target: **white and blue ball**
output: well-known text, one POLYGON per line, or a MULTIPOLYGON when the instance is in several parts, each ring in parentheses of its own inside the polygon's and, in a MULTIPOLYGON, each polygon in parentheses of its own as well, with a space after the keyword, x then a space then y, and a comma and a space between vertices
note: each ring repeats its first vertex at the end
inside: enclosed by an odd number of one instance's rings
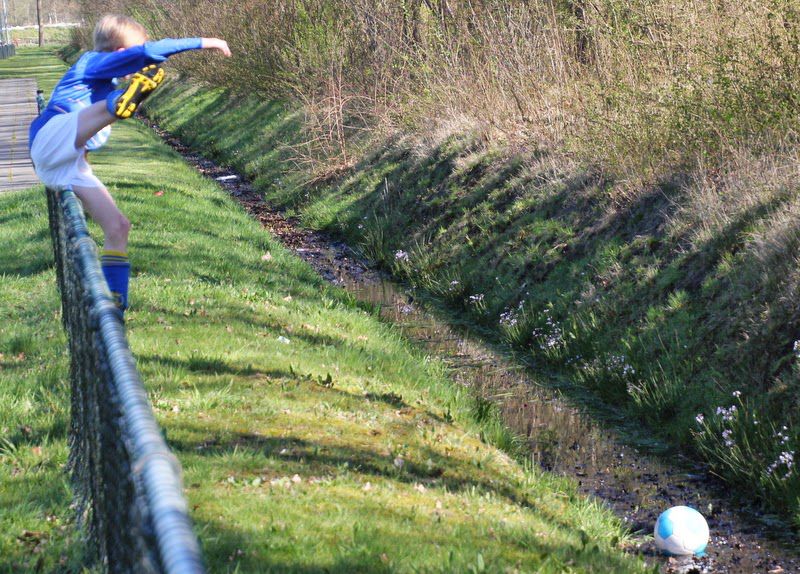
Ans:
POLYGON ((655 541, 658 548, 665 553, 676 556, 703 555, 709 540, 709 529, 705 518, 695 509, 685 506, 675 506, 661 513, 655 525, 654 532, 655 541))

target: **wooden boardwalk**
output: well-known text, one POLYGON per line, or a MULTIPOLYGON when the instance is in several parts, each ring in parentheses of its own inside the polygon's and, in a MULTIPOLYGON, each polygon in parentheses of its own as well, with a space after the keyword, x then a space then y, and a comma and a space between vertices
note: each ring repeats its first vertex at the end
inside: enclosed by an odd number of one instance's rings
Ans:
POLYGON ((0 79, 0 192, 29 188, 39 183, 31 165, 28 147, 28 130, 30 122, 36 117, 37 109, 35 96, 37 87, 36 79, 27 78, 23 79, 0 79))

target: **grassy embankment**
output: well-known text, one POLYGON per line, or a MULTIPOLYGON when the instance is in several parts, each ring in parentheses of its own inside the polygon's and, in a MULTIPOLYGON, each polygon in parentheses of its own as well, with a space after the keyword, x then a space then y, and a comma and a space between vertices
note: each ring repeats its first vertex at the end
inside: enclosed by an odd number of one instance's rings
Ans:
MULTIPOLYGON (((800 524, 800 477, 794 461, 800 448, 800 297, 798 167, 800 119, 800 11, 795 3, 760 0, 729 3, 663 0, 500 0, 478 3, 466 0, 345 2, 322 0, 275 0, 270 3, 166 3, 157 12, 145 1, 102 0, 81 6, 87 23, 106 11, 123 11, 142 19, 154 36, 188 36, 211 31, 230 42, 235 58, 197 55, 171 62, 196 81, 231 89, 235 102, 223 93, 209 94, 160 115, 204 149, 211 147, 259 181, 266 196, 301 213, 308 224, 342 233, 377 260, 491 328, 540 367, 557 369, 574 391, 616 409, 618 415, 683 452, 702 453, 715 472, 800 524), (290 162, 281 175, 274 149, 291 135, 290 162), (265 100, 279 98, 296 101, 298 122, 265 100)), ((89 46, 88 28, 80 41, 89 46)))
POLYGON ((643 427, 653 442, 701 453, 716 472, 747 493, 756 493, 768 508, 800 521, 800 480, 791 460, 798 444, 795 422, 799 389, 796 248, 800 241, 797 154, 790 148, 759 158, 743 152, 733 156, 724 168, 676 175, 621 201, 617 181, 579 162, 541 150, 510 151, 466 134, 449 137, 430 147, 411 138, 378 142, 341 179, 306 186, 312 175, 297 159, 304 117, 301 109, 234 96, 222 90, 198 92, 189 86, 173 84, 153 99, 149 113, 166 128, 252 177, 267 199, 298 214, 306 225, 344 236, 372 259, 490 329, 538 367, 560 373, 558 384, 611 409, 615 415, 643 427))
MULTIPOLYGON (((480 436, 513 450, 514 442, 493 417, 477 421, 469 394, 451 385, 443 366, 417 353, 389 326, 320 279, 309 267, 285 251, 214 185, 189 168, 139 123, 119 124, 107 150, 93 156, 94 167, 134 223, 131 248, 133 260, 132 308, 127 315, 129 338, 160 422, 183 467, 192 514, 212 572, 397 571, 401 572, 534 571, 540 572, 643 571, 643 565, 620 550, 622 531, 607 511, 577 495, 571 482, 527 471, 480 436)), ((64 473, 68 419, 68 370, 42 192, 35 190, 0 194, 0 241, 6 246, 0 259, 0 414, 2 437, 0 463, 0 572, 77 570, 81 548, 70 525, 68 480, 64 473)), ((20 56, 35 75, 56 65, 54 55, 25 49, 20 56)), ((0 61, 1 70, 21 60, 0 61)))

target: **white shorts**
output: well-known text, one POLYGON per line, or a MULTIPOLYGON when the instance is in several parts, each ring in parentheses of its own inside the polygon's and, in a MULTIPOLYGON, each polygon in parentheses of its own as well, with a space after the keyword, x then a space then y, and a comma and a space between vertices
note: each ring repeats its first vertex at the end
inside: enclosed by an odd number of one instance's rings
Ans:
POLYGON ((91 167, 85 159, 85 148, 76 148, 74 144, 77 133, 78 116, 79 112, 56 115, 48 121, 39 131, 35 137, 31 149, 31 156, 37 176, 47 186, 61 186, 72 185, 86 187, 101 188, 104 186, 97 177, 93 175, 91 167))

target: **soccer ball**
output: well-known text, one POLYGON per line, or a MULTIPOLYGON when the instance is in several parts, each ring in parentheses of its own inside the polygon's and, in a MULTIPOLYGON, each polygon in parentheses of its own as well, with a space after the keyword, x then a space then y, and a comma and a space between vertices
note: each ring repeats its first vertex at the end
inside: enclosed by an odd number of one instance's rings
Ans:
POLYGON ((661 513, 655 525, 654 532, 655 541, 658 548, 665 553, 676 556, 697 555, 703 555, 709 539, 709 530, 706 520, 697 510, 686 506, 675 506, 661 513))

